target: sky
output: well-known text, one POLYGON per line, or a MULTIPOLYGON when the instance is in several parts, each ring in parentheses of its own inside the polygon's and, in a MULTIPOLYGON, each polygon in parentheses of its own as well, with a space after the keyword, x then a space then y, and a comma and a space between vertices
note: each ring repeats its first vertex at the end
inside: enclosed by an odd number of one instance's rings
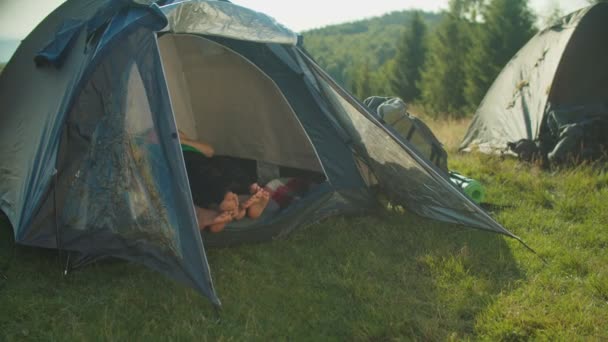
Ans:
MULTIPOLYGON (((421 9, 427 11, 438 11, 447 8, 448 0, 375 0, 371 1, 317 0, 300 1, 299 4, 285 1, 269 0, 233 0, 234 3, 263 12, 273 17, 286 26, 296 31, 300 31, 336 23, 341 23, 381 15, 393 11, 408 9, 421 9)), ((539 17, 547 16, 557 4, 565 14, 588 5, 586 0, 530 0, 530 5, 539 17)))
MULTIPOLYGON (((233 3, 259 11, 274 17, 277 21, 291 29, 298 32, 313 28, 352 21, 381 15, 389 12, 415 8, 430 11, 438 11, 447 8, 448 0, 375 0, 371 1, 335 0, 309 0, 296 2, 283 0, 232 0, 233 3)), ((65 0, 0 0, 0 62, 6 60, 7 49, 15 49, 17 42, 22 39, 49 13, 65 0)), ((530 6, 541 19, 546 16, 557 6, 565 13, 578 9, 587 5, 587 0, 530 0, 530 6)))

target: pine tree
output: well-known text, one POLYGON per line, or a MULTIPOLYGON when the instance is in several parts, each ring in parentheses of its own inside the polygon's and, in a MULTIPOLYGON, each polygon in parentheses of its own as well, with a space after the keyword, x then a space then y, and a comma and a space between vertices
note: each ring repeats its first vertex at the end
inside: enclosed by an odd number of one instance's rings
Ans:
POLYGON ((400 97, 407 102, 419 99, 421 93, 418 87, 422 67, 424 63, 426 54, 425 40, 427 28, 422 19, 420 12, 414 12, 409 27, 404 34, 395 59, 394 68, 391 79, 391 87, 394 94, 400 97))
POLYGON ((427 55, 427 59, 424 65, 419 86, 422 92, 422 101, 425 108, 431 115, 437 115, 441 113, 448 113, 453 116, 462 116, 465 112, 466 101, 463 94, 465 74, 463 66, 466 58, 466 52, 471 44, 469 35, 471 20, 477 17, 471 10, 479 1, 469 0, 451 0, 449 12, 444 13, 444 17, 435 31, 431 38, 427 55))
POLYGON ((394 92, 392 86, 393 75, 395 68, 394 64, 396 59, 394 58, 388 60, 377 69, 372 78, 372 94, 382 96, 394 96, 394 92))
POLYGON ((464 91, 467 102, 470 108, 476 108, 494 80, 506 64, 523 45, 531 38, 535 31, 534 24, 535 18, 528 6, 528 0, 492 0, 483 12, 484 21, 478 33, 466 62, 466 85, 464 91))
POLYGON ((351 90, 354 95, 360 100, 363 100, 368 97, 372 95, 372 77, 369 66, 369 62, 366 61, 363 65, 361 65, 355 69, 354 75, 352 79, 351 90))

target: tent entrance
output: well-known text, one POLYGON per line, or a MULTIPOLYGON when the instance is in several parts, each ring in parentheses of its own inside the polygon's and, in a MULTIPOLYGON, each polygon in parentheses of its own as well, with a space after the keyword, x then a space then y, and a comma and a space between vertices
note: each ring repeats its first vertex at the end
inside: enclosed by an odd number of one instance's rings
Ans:
POLYGON ((166 34, 159 37, 159 46, 176 121, 178 128, 191 138, 208 143, 214 147, 216 155, 254 160, 261 163, 302 170, 323 173, 322 168, 314 148, 293 110, 275 83, 255 65, 242 56, 222 45, 200 36, 183 34, 166 34))
POLYGON ((605 12, 591 10, 579 24, 564 51, 560 64, 555 75, 548 99, 552 106, 566 106, 608 103, 608 64, 605 60, 608 53, 608 46, 604 42, 608 32, 608 24, 605 12))

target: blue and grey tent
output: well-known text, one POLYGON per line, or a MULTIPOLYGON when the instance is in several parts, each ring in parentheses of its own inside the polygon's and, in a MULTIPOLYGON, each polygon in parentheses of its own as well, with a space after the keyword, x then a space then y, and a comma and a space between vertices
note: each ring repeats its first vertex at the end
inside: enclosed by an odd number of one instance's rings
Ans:
POLYGON ((448 177, 408 143, 389 133, 360 102, 332 80, 303 49, 300 37, 267 16, 224 1, 154 1, 69 0, 47 17, 22 43, 0 77, 0 207, 12 223, 16 243, 64 250, 79 256, 72 260, 75 266, 108 256, 140 262, 198 290, 216 304, 220 303, 213 286, 204 247, 279 238, 298 228, 334 214, 354 213, 377 207, 376 191, 382 191, 398 203, 423 216, 515 237, 452 185, 448 177), (275 165, 278 169, 319 175, 322 182, 287 208, 247 224, 229 226, 221 233, 200 235, 176 127, 213 144, 218 155, 253 159, 260 165, 275 165))

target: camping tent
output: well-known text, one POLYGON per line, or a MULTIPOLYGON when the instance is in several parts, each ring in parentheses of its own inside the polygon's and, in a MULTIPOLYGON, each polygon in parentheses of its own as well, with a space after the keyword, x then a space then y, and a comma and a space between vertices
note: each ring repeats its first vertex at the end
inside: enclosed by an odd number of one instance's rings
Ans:
POLYGON ((590 136, 599 119, 604 122, 608 116, 608 58, 608 47, 605 43, 605 38, 608 34, 608 3, 599 3, 568 15, 536 34, 510 61, 501 72, 485 96, 478 109, 460 148, 466 151, 478 148, 481 152, 490 153, 508 151, 508 145, 524 141, 534 142, 545 155, 556 154, 561 139, 567 138, 574 124, 584 129, 583 136, 590 136))
POLYGON ((379 188, 398 203, 423 216, 515 237, 465 196, 431 162, 420 155, 407 143, 390 134, 357 100, 334 82, 302 48, 300 37, 267 16, 224 1, 137 2, 130 1, 72 0, 60 5, 22 43, 0 77, 0 207, 12 222, 16 243, 70 251, 79 256, 73 263, 77 266, 105 256, 119 257, 144 264, 200 291, 218 305, 203 245, 224 245, 282 237, 296 228, 335 214, 360 212, 377 206, 375 193, 379 188), (323 181, 287 208, 245 225, 229 226, 219 234, 199 234, 177 131, 177 126, 192 137, 203 138, 214 146, 217 154, 251 159, 261 165, 275 165, 280 173, 319 174, 323 181))

